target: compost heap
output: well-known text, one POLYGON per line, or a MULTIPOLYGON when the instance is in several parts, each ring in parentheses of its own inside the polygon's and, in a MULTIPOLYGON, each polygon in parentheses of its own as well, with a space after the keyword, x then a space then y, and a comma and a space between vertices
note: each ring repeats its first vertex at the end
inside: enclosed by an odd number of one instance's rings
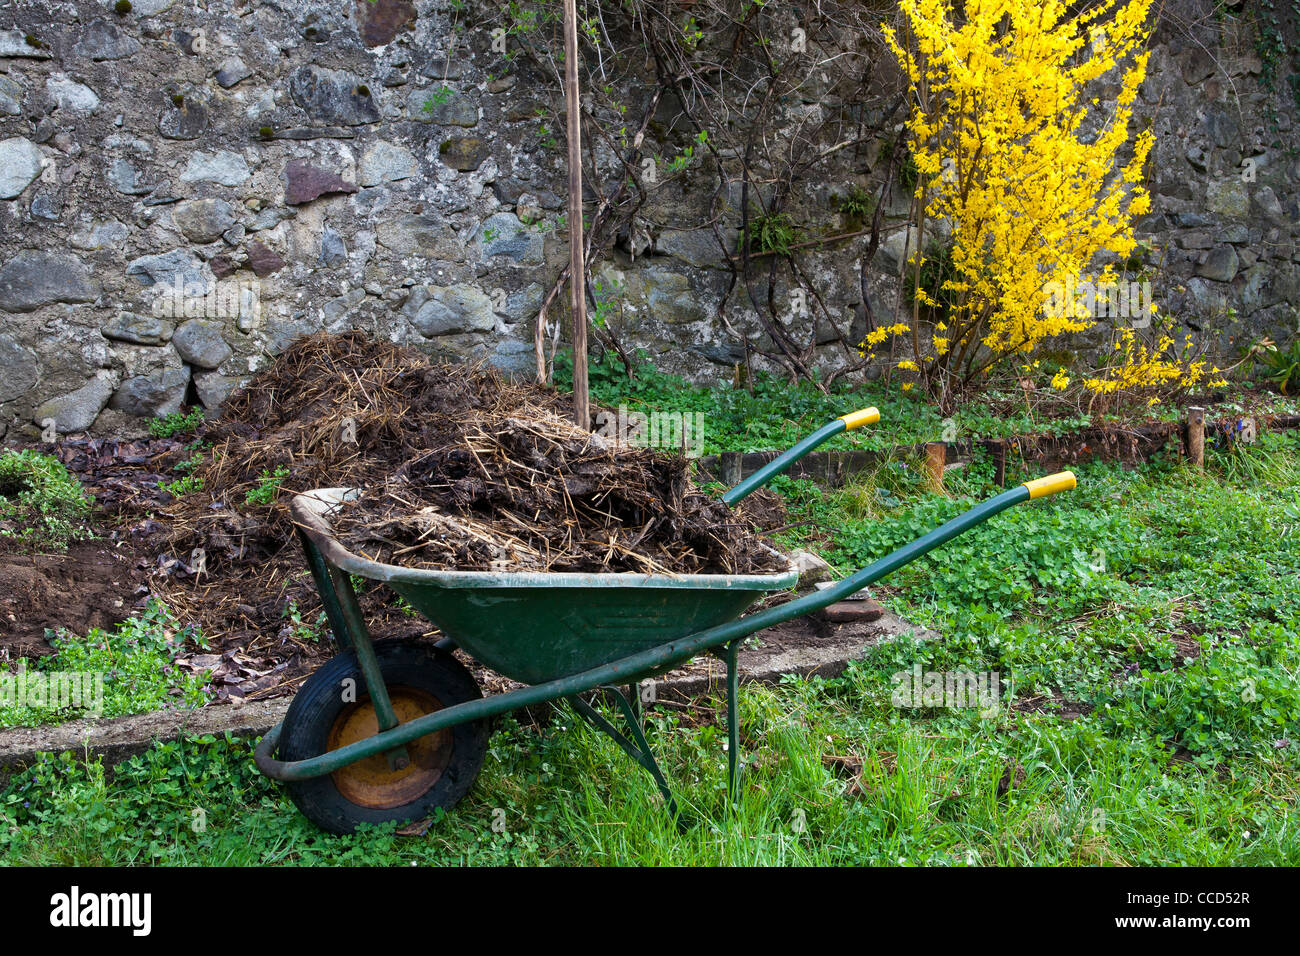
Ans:
POLYGON ((336 534, 346 547, 369 558, 414 567, 469 570, 620 571, 670 573, 761 573, 784 569, 784 562, 759 541, 745 512, 729 508, 692 484, 687 458, 609 440, 576 427, 570 419, 571 400, 549 388, 505 381, 490 368, 431 363, 419 353, 351 332, 340 335, 318 334, 299 341, 229 399, 203 437, 214 446, 195 476, 203 481, 203 494, 183 497, 170 508, 173 545, 179 554, 203 546, 209 568, 224 561, 242 564, 279 551, 289 536, 288 502, 292 494, 318 487, 349 486, 364 489, 360 500, 343 506, 333 520, 336 534), (259 505, 258 489, 279 480, 274 502, 259 505))

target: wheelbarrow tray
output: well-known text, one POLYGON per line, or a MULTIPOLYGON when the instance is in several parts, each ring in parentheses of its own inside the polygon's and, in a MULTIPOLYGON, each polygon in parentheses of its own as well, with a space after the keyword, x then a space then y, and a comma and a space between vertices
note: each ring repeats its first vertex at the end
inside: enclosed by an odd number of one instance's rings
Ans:
MULTIPOLYGON (((537 684, 580 673, 733 620, 765 592, 785 590, 797 583, 798 573, 793 567, 779 573, 758 575, 452 571, 408 568, 366 559, 344 548, 333 535, 328 517, 341 502, 357 493, 352 489, 328 488, 299 494, 291 505, 296 525, 329 564, 344 572, 386 584, 476 660, 506 677, 527 684, 537 684)), ((693 654, 688 653, 655 669, 677 666, 693 654)))

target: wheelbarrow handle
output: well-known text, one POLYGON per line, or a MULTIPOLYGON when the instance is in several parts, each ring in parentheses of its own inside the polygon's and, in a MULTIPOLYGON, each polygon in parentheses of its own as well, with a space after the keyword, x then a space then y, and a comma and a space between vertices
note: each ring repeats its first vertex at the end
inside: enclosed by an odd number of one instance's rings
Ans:
POLYGON ((878 422, 881 416, 879 410, 873 406, 840 417, 826 424, 750 475, 723 495, 723 501, 731 506, 762 486, 829 439, 842 432, 878 422))

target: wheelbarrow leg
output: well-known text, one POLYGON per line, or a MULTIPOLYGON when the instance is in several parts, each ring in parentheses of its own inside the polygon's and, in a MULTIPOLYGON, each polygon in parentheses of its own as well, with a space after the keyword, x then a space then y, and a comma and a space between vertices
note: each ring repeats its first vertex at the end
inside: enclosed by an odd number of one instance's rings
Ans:
MULTIPOLYGON (((336 640, 343 649, 354 649, 371 699, 380 732, 395 728, 398 723, 354 588, 347 574, 327 562, 310 540, 300 530, 299 538, 307 557, 308 564, 336 640)), ((391 770, 400 770, 409 765, 409 755, 404 745, 385 753, 391 770)))
POLYGON ((609 691, 622 712, 626 724, 635 740, 630 740, 589 704, 576 695, 566 698, 578 714, 610 738, 634 760, 651 774, 664 798, 670 814, 681 823, 676 803, 668 784, 657 763, 642 729, 636 708, 618 687, 602 686, 601 690, 609 691))
POLYGON ((734 801, 738 793, 739 751, 738 680, 738 665, 737 656, 744 639, 729 642, 725 647, 725 659, 727 667, 727 706, 729 782, 728 793, 730 800, 734 801))

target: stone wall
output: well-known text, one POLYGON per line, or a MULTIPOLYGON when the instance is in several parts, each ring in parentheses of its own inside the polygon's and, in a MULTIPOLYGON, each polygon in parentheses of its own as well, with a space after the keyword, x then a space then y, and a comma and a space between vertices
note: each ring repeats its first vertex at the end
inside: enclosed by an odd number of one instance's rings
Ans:
MULTIPOLYGON (((487 28, 451 33, 455 13, 443 0, 284 0, 277 2, 142 0, 19 0, 0 14, 0 437, 31 437, 50 418, 59 432, 138 430, 143 419, 197 403, 211 409, 241 380, 303 333, 357 326, 444 358, 482 358, 512 373, 531 372, 533 319, 568 257, 562 233, 565 184, 558 84, 543 70, 503 59, 487 28)), ((1263 89, 1251 39, 1198 12, 1207 2, 1171 5, 1181 16, 1161 25, 1140 112, 1155 125, 1154 208, 1141 229, 1151 239, 1157 301, 1193 331, 1224 343, 1266 330, 1284 341, 1294 333, 1300 264, 1293 101, 1263 89)), ((709 226, 718 172, 703 165, 651 192, 630 234, 593 267, 600 288, 616 290, 619 335, 664 368, 702 379, 730 376, 741 349, 716 316, 731 283, 717 235, 734 238, 740 211, 734 183, 721 191, 719 231, 709 226)), ((838 190, 876 182, 878 149, 859 149, 797 189, 787 208, 828 236, 853 225, 832 201, 838 190)), ((862 235, 802 256, 828 310, 860 335, 863 310, 859 265, 867 240, 862 235)), ((895 199, 867 287, 878 322, 894 307, 906 202, 895 199)), ((647 135, 645 155, 670 154, 686 137, 666 96, 647 135)), ((803 114, 846 108, 831 95, 814 95, 787 108, 803 114)), ((734 327, 755 331, 756 315, 747 301, 735 308, 734 327)), ((644 102, 649 78, 626 99, 644 102)), ((827 339, 824 361, 843 361, 827 339)))

